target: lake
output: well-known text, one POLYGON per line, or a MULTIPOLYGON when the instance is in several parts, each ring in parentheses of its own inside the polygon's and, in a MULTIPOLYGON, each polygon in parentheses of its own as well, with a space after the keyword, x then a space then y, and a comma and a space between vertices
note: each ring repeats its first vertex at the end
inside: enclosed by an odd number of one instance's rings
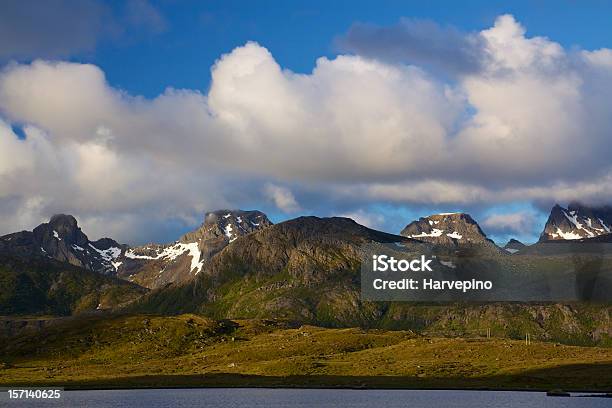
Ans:
POLYGON ((286 408, 305 407, 341 408, 352 407, 358 408, 375 407, 393 408, 398 407, 425 408, 475 408, 510 407, 531 408, 542 407, 551 408, 562 407, 566 408, 581 407, 589 408, 608 407, 612 406, 612 400, 607 398, 577 397, 566 398, 560 397, 547 397, 545 393, 533 392, 461 391, 391 390, 333 390, 311 389, 152 389, 148 390, 119 390, 63 391, 61 400, 35 401, 26 401, 8 400, 5 391, 0 401, 8 406, 57 407, 102 407, 117 408, 121 407, 146 408, 169 407, 177 408, 198 406, 216 408, 241 408, 245 407, 286 408))

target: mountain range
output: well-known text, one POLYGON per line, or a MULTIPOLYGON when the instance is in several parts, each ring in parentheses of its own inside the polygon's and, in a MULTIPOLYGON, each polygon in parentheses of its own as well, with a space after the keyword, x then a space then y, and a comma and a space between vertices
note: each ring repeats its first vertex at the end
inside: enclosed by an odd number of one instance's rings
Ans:
MULTIPOLYGON (((355 326, 420 329, 436 327, 445 330, 456 326, 451 317, 461 315, 465 316, 460 326, 467 330, 477 317, 500 324, 514 313, 535 313, 533 307, 501 304, 493 307, 495 314, 483 318, 484 309, 479 306, 433 306, 396 302, 364 302, 360 296, 360 268, 363 244, 395 244, 415 253, 432 250, 439 255, 441 264, 489 272, 492 268, 501 268, 529 280, 544 270, 563 270, 570 260, 564 256, 552 258, 531 249, 548 245, 548 239, 528 247, 513 239, 502 249, 489 240, 473 218, 463 213, 435 214, 410 223, 397 235, 374 230, 363 226, 348 218, 299 217, 275 225, 260 211, 220 210, 207 213, 201 226, 172 243, 128 247, 109 238, 92 241, 80 230, 74 217, 67 215, 57 215, 34 229, 0 237, 0 281, 4 283, 0 290, 0 314, 46 313, 69 314, 109 309, 137 312, 171 314, 193 312, 216 318, 278 318, 326 326, 355 326), (476 247, 481 250, 477 259, 466 258, 461 249, 476 247)), ((612 336, 609 307, 590 309, 586 320, 584 309, 558 304, 543 307, 534 316, 544 313, 543 319, 559 322, 545 329, 546 335, 558 338, 569 335, 556 325, 579 328, 581 338, 601 340, 612 336)), ((575 217, 579 225, 589 225, 583 217, 591 214, 591 226, 609 226, 601 210, 565 210, 555 205, 547 224, 548 230, 560 228, 569 239, 572 229, 581 230, 575 223, 565 224, 559 216, 559 210, 565 219, 575 217), (595 215, 601 218, 600 224, 593 223, 595 215)), ((583 238, 564 241, 582 245, 583 238)), ((595 293, 590 287, 589 297, 595 293)))

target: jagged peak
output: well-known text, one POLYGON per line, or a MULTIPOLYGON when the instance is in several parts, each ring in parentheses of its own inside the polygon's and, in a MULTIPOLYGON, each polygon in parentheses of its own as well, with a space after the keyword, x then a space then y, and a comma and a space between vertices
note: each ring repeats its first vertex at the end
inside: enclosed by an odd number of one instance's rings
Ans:
POLYGON ((527 246, 517 239, 511 238, 503 247, 504 250, 511 254, 513 254, 521 250, 527 246))
POLYGON ((540 242, 564 240, 576 240, 592 238, 602 235, 608 234, 612 232, 612 208, 609 206, 600 206, 596 207, 588 206, 577 201, 571 201, 566 209, 558 204, 553 206, 543 231, 540 236, 540 242))
POLYGON ((71 229, 75 229, 78 228, 78 223, 75 217, 71 215, 67 214, 55 214, 49 220, 48 224, 54 227, 63 227, 71 229))
POLYGON ((201 242, 202 240, 213 239, 223 236, 225 240, 232 242, 240 236, 271 225, 273 224, 264 213, 258 210, 220 209, 205 213, 203 224, 195 230, 187 233, 180 238, 179 242, 201 242))
POLYGON ((46 236, 51 236, 55 239, 66 239, 70 241, 70 243, 77 243, 81 244, 87 241, 87 236, 83 233, 79 227, 76 219, 74 216, 66 214, 55 214, 50 218, 49 222, 41 224, 34 228, 33 233, 40 239, 46 236))

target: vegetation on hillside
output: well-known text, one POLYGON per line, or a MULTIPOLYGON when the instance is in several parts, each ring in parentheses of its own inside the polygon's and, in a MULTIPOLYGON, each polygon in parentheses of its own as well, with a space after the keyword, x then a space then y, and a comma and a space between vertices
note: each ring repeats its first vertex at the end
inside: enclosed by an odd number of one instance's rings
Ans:
POLYGON ((31 386, 60 385, 69 388, 115 387, 263 386, 444 388, 543 389, 562 388, 568 390, 611 391, 612 383, 609 373, 612 368, 612 348, 564 346, 557 343, 533 341, 529 346, 523 341, 494 338, 443 338, 418 335, 411 331, 368 330, 356 328, 334 329, 294 325, 284 320, 213 320, 194 315, 166 317, 147 315, 116 315, 105 317, 83 316, 68 319, 41 332, 22 334, 0 344, 0 386, 27 385, 31 386))

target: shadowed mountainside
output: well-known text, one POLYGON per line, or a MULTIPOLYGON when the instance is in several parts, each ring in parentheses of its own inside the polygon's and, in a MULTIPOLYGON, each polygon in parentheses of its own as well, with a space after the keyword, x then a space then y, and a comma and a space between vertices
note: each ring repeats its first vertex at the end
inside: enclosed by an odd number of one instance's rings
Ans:
POLYGON ((60 262, 43 257, 21 256, 0 254, 0 315, 25 314, 43 314, 66 315, 82 312, 103 309, 109 309, 123 306, 144 294, 147 290, 134 284, 77 267, 64 262, 60 262))

